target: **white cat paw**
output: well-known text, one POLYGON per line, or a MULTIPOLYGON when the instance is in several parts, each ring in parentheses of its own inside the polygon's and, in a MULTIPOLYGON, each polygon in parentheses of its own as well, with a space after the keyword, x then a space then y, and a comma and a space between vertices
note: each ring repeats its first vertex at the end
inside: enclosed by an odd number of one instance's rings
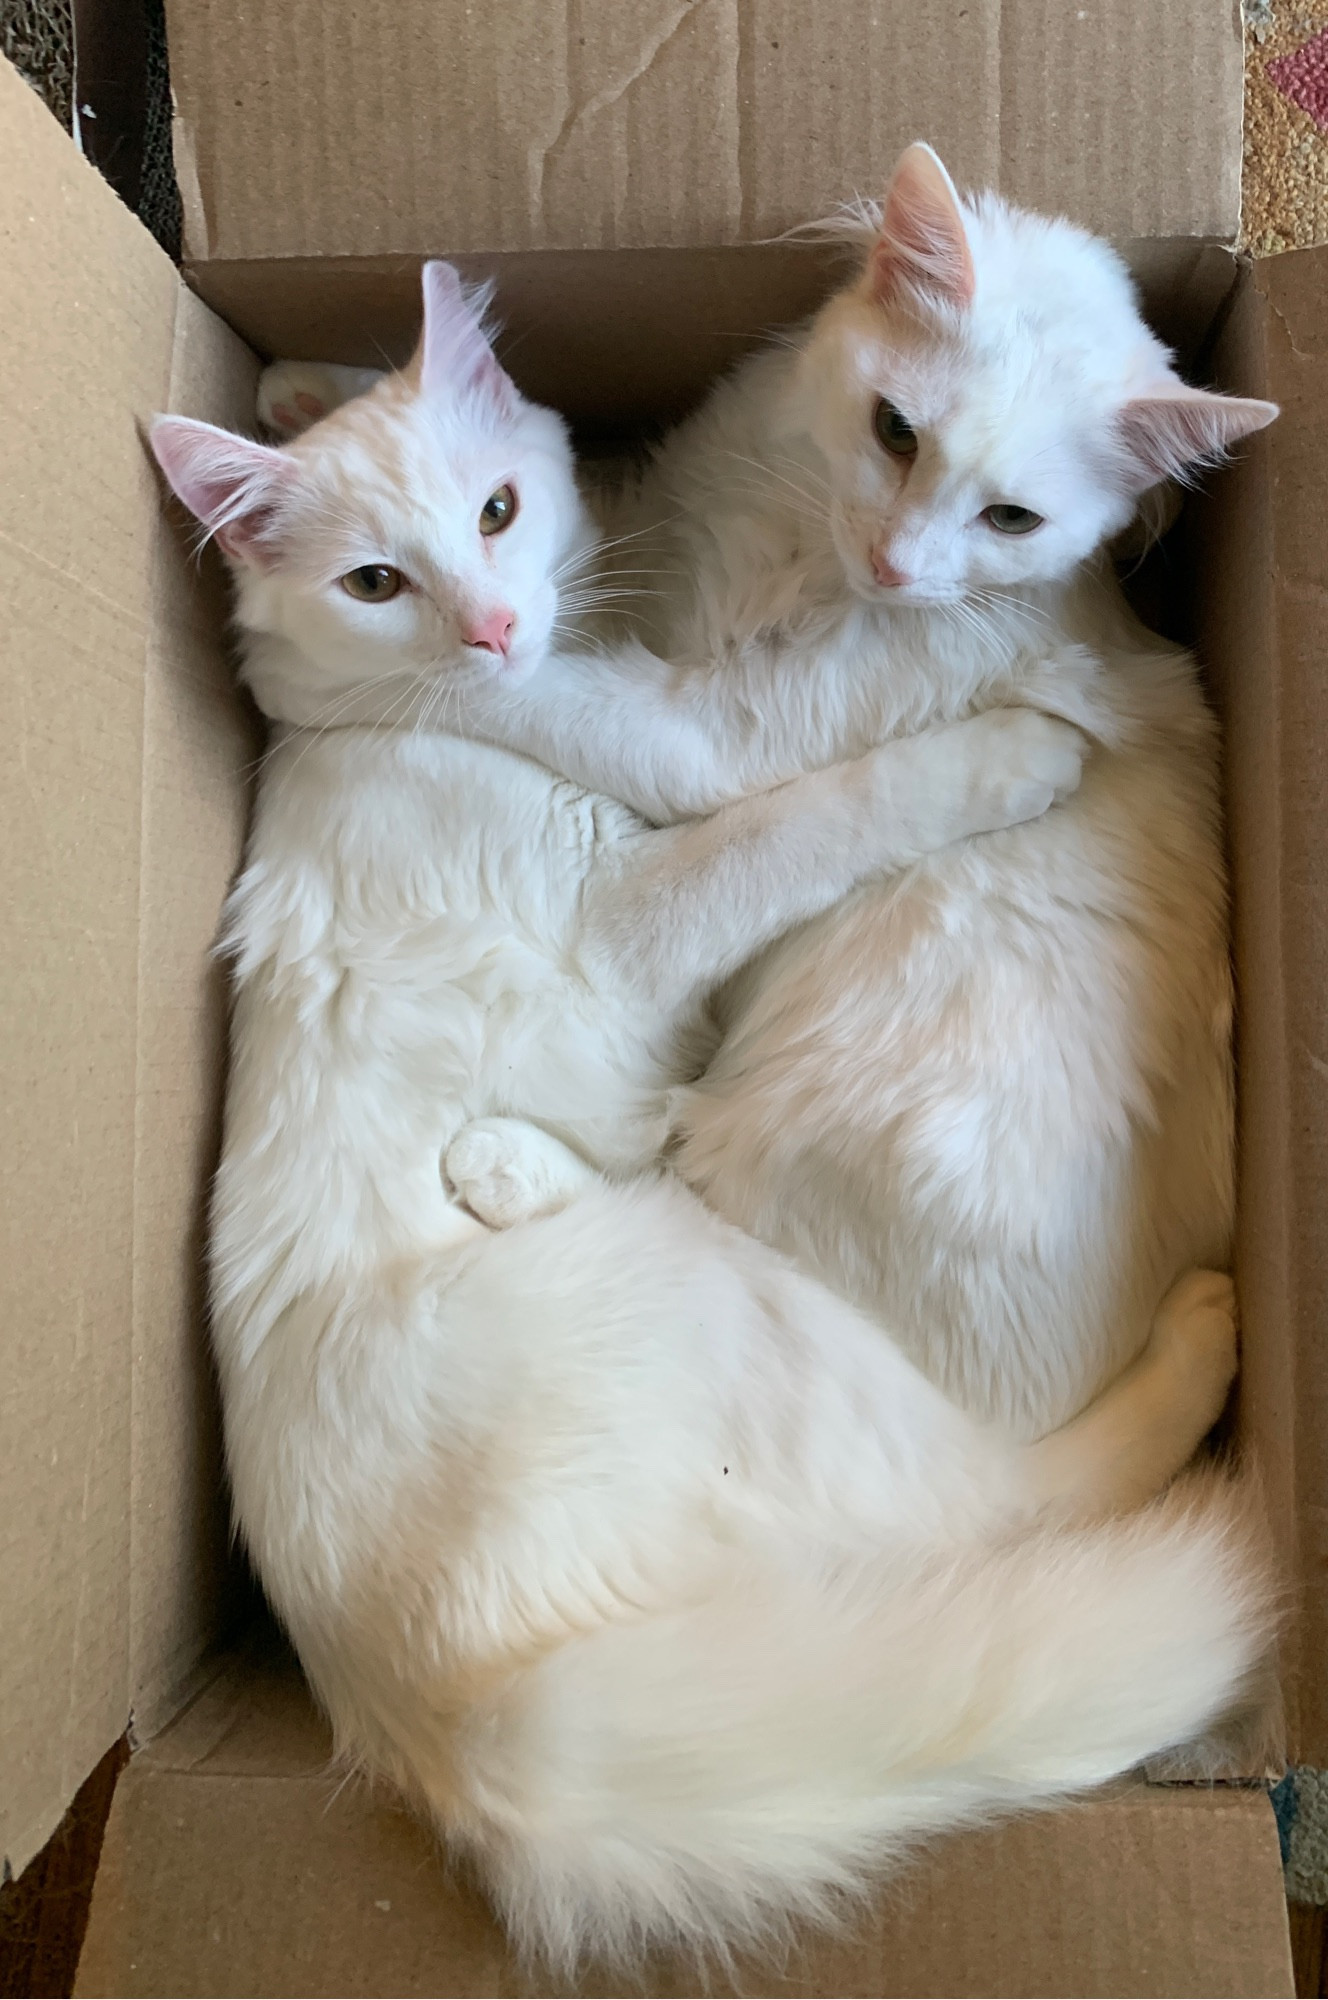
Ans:
POLYGON ((983 760, 979 779, 980 808, 989 831, 1040 817, 1052 804, 1071 795, 1078 788, 1089 745, 1082 733, 1071 725, 1029 709, 992 710, 978 719, 984 726, 983 760))
POLYGON ((513 1135, 512 1128, 499 1121, 477 1121, 465 1127, 447 1149, 444 1170, 457 1195, 484 1224, 497 1229, 508 1228, 540 1212, 544 1190, 538 1177, 531 1174, 523 1161, 520 1142, 513 1135))
POLYGON ((288 361, 278 361, 265 368, 260 378, 258 392, 258 419, 263 427, 283 438, 295 437, 326 415, 337 399, 329 396, 324 369, 317 364, 288 361))

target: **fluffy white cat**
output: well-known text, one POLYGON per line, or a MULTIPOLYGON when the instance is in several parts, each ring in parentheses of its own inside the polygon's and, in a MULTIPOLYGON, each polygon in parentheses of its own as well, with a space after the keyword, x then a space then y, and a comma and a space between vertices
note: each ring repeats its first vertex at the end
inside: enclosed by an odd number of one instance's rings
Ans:
POLYGON ((692 825, 660 832, 521 759, 443 733, 447 705, 542 679, 561 573, 584 536, 563 429, 503 377, 451 272, 431 266, 417 363, 280 451, 178 417, 157 420, 152 443, 170 483, 230 557, 248 680, 279 731, 226 931, 237 974, 233 1058, 212 1235, 214 1325, 235 1506, 242 1533, 349 1757, 395 1780, 476 1863, 519 1943, 569 1965, 587 1947, 631 1954, 658 1940, 727 1946, 868 1880, 911 1836, 1098 1781, 1203 1728, 1236 1696, 1263 1640, 1261 1576, 1229 1494, 1205 1481, 1122 1521, 1182 1464, 1220 1410, 1235 1363, 1230 1283, 1208 1272, 1181 1281, 1136 1367, 1067 1430, 1028 1446, 963 1415, 864 1317, 663 1175, 615 1185, 590 1170, 650 1161, 670 1088, 695 1070, 705 991, 784 927, 936 844, 1038 809, 1077 780, 1081 739, 1064 725, 1018 709, 926 731, 692 825), (560 1201, 574 1159, 581 1190, 557 1215, 492 1232, 456 1196, 502 1209, 505 1119, 542 1126, 560 1201))
MULTIPOLYGON (((1021 213, 992 196, 961 204, 934 153, 917 145, 901 161, 882 209, 859 220, 868 245, 861 273, 799 336, 743 364, 669 440, 615 514, 616 563, 647 578, 636 627, 672 667, 623 646, 467 703, 459 726, 526 752, 665 823, 942 720, 1018 700, 1073 719, 1099 746, 1070 805, 999 838, 949 847, 887 882, 872 883, 741 973, 723 997, 724 1042, 703 1081, 676 1103, 677 1170, 725 1218, 779 1247, 892 1328, 917 1363, 969 1409, 1034 1437, 1069 1417, 1140 1350, 1163 1293, 1188 1267, 1229 1263, 1233 1192, 1229 967, 1216 734, 1191 659, 1134 624, 1105 565, 1084 566, 1152 488, 1272 420, 1275 406, 1187 389, 1144 324, 1120 258, 1073 226, 1021 213)), ((263 383, 264 409, 302 383, 330 404, 363 379, 281 366, 263 383)))

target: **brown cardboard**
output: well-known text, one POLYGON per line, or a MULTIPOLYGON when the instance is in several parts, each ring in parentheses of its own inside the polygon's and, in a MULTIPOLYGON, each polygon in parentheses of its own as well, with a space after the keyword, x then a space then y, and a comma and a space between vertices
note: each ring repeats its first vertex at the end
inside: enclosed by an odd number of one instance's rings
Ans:
MULTIPOLYGON (((1204 640, 1226 715, 1241 1025, 1243 1415, 1303 1614, 1286 1640, 1284 1676, 1297 1752, 1328 1762, 1324 1487, 1328 1366, 1314 1355, 1324 1293, 1326 918, 1316 861, 1324 804, 1328 255, 1286 260, 1245 283, 1209 241, 1234 233, 1240 74, 1235 12, 1196 0, 946 0, 511 0, 491 11, 453 1, 168 0, 194 285, 256 346, 366 361, 409 340, 421 255, 451 251, 498 275, 513 372, 592 432, 666 420, 764 329, 815 304, 830 275, 824 252, 760 239, 881 179, 900 142, 924 130, 966 178, 1072 212, 1126 240, 1159 324, 1210 376, 1284 400, 1288 414, 1195 518, 1204 640)), ((142 1749, 124 1778, 110 1826, 80 1992, 539 1992, 403 1811, 329 1776, 325 1735, 288 1663, 249 1652, 208 1681, 231 1602, 199 1279, 201 1220, 220 1082, 221 990, 207 951, 239 842, 253 737, 224 661, 218 581, 163 514, 137 428, 156 407, 242 424, 252 412, 254 358, 194 297, 4 65, 0 65, 0 349, 7 422, 0 439, 0 597, 4 876, 5 1378, 0 1412, 1 1844, 18 1868, 131 1713, 142 1749), (186 1690, 206 1690, 164 1733, 186 1690)), ((783 1965, 743 1968, 746 1990, 797 1993, 1288 1993, 1291 1987, 1275 1832, 1261 1791, 1128 1786, 1079 1808, 943 1843, 835 1938, 802 1942, 783 1965)), ((660 1967, 654 1991, 692 1991, 691 1975, 660 1967)))
MULTIPOLYGON (((76 1990, 81 1995, 297 1994, 542 1995, 564 1991, 516 1965, 478 1897, 445 1875, 429 1837, 400 1809, 329 1770, 327 1739, 292 1666, 278 1657, 244 1659, 125 1774, 113 1808, 76 1990)), ((873 1995, 1273 1995, 1293 1992, 1275 1825, 1263 1793, 1170 1791, 1133 1784, 1096 1803, 953 1839, 903 1873, 870 1911, 847 1916, 838 1935, 796 1942, 786 1954, 742 1965, 737 1980, 713 1979, 713 1993, 873 1995)), ((695 1967, 655 1966, 645 1990, 674 1995, 699 1991, 695 1967)), ((610 1977, 575 1989, 592 1995, 623 1991, 610 1977)))
POLYGON ((1224 331, 1214 361, 1223 379, 1281 403, 1282 421, 1250 447, 1238 469, 1214 487, 1195 524, 1207 543, 1201 622, 1203 650, 1224 708, 1238 988, 1241 1170, 1238 1272, 1245 1325, 1243 1407, 1292 1583, 1295 1615, 1282 1650, 1291 1754, 1298 1762, 1328 1763, 1328 1353, 1321 1338, 1328 1306, 1328 1262, 1322 1225, 1328 1177, 1328 890, 1321 863, 1328 802, 1328 544, 1324 531, 1323 475, 1328 459, 1328 250, 1301 252, 1257 267, 1224 331))
MULTIPOLYGON (((153 599, 144 666, 134 1183, 130 1619, 130 1715, 144 1739, 175 1713, 206 1646, 226 1631, 248 1599, 235 1574, 224 1504, 219 1504, 219 1424, 205 1328, 202 1195, 217 1154, 225 1022, 225 976, 212 956, 218 911, 238 859, 247 817, 250 770, 262 738, 240 701, 224 645, 226 591, 218 563, 191 564, 179 520, 166 517, 157 491, 148 496, 158 525, 151 570, 153 599)), ((180 286, 163 409, 181 409, 241 426, 253 408, 254 358, 180 286)))
POLYGON ((218 259, 415 256, 446 246, 451 252, 662 248, 761 242, 854 194, 876 194, 903 145, 928 136, 963 183, 995 185, 1032 206, 1058 208, 1115 237, 1234 236, 1238 217, 1242 50, 1236 10, 1204 0, 908 0, 835 0, 510 0, 488 9, 463 0, 371 0, 351 8, 313 0, 167 0, 178 165, 185 206, 186 259, 197 268, 218 259))
MULTIPOLYGON (((636 432, 676 419, 695 403, 713 378, 773 330, 800 319, 819 305, 844 265, 841 254, 821 246, 785 244, 604 251, 553 251, 457 257, 467 275, 495 278, 504 353, 530 395, 565 412, 583 438, 636 432)), ((418 327, 419 258, 215 260, 190 272, 202 295, 261 352, 372 365, 408 356, 418 327)), ((1229 252, 1201 240, 1139 239, 1124 246, 1159 331, 1183 353, 1192 354, 1234 281, 1235 267, 1229 252)), ((452 254, 455 246, 442 236, 432 248, 452 254)))
POLYGON ((233 414, 253 372, 230 335, 186 294, 163 256, 6 65, 0 68, 0 261, 5 273, 0 366, 6 414, 0 500, 0 746, 5 945, 0 964, 5 1026, 2 1311, 6 1340, 0 1468, 3 1776, 0 1780, 0 1851, 15 1870, 43 1843, 78 1785, 137 1709, 153 1720, 169 1709, 220 1619, 225 1532, 204 1427, 190 1418, 206 1371, 196 1285, 197 1197, 217 1085, 220 1016, 215 991, 203 1007, 208 944, 241 829, 245 737, 218 641, 216 610, 195 590, 181 545, 167 528, 136 426, 180 387, 233 414))

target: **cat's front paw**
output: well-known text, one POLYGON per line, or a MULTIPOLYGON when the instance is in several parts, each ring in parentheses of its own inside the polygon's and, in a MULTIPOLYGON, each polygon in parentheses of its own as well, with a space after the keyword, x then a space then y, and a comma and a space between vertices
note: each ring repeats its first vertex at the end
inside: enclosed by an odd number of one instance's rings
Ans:
POLYGON ((1069 724, 1030 709, 993 710, 973 719, 973 725, 980 728, 975 791, 975 830, 992 831, 1037 818, 1078 789, 1089 744, 1081 732, 1069 724))
POLYGON ((258 415, 261 425, 285 439, 296 436, 347 402, 370 391, 381 379, 383 371, 339 364, 280 360, 269 365, 260 376, 258 395, 258 415))
POLYGON ((296 436, 324 417, 339 398, 330 394, 325 370, 318 364, 282 360, 275 362, 264 369, 259 382, 257 408, 259 422, 265 429, 283 438, 296 436))

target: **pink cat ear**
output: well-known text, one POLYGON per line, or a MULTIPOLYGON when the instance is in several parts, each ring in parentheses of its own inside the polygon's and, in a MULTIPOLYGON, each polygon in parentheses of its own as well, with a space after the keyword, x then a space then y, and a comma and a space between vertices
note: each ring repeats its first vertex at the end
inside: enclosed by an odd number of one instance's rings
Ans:
POLYGON ((455 397, 460 393, 478 394, 506 408, 510 406, 517 391, 497 361, 484 325, 484 316, 492 295, 492 287, 483 287, 467 293, 455 268, 444 261, 427 262, 423 269, 424 322, 416 353, 421 391, 426 397, 441 396, 455 397))
POLYGON ((194 419, 159 415, 151 425, 150 440, 153 453, 172 490, 231 556, 265 568, 273 559, 275 533, 283 503, 299 476, 298 463, 287 454, 194 419))
POLYGON ((1191 388, 1173 377, 1166 377, 1153 393, 1127 402, 1118 415, 1118 429, 1137 488, 1143 491, 1165 478, 1178 476, 1195 465, 1220 461, 1238 440, 1269 425, 1279 414, 1278 406, 1270 402, 1228 396, 1191 388))
POLYGON ((880 231, 869 262, 868 281, 873 295, 882 303, 889 303, 904 289, 963 308, 971 304, 975 293, 975 273, 962 209, 952 181, 936 153, 924 143, 915 143, 902 154, 886 194, 880 231))

